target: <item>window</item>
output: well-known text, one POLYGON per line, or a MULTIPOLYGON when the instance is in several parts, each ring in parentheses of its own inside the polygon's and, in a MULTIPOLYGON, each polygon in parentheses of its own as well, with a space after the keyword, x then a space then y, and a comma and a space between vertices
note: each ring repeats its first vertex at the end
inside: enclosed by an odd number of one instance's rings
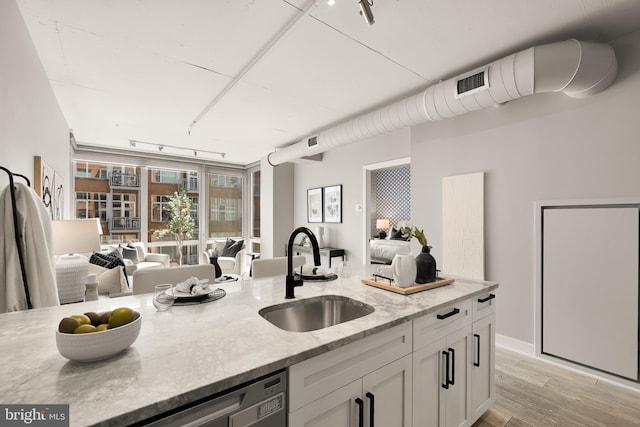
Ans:
POLYGON ((101 221, 107 221, 107 193, 76 192, 75 203, 76 218, 100 218, 101 221))
POLYGON ((259 238, 260 236, 260 194, 261 190, 260 177, 260 171, 251 173, 252 185, 252 204, 251 208, 252 216, 252 237, 259 238))
POLYGON ((75 161, 75 177, 80 178, 107 179, 108 175, 107 164, 89 162, 87 161, 75 161))
POLYGON ((180 184, 181 182, 180 172, 175 170, 161 169, 152 169, 152 182, 155 183, 180 184))
POLYGON ((252 193, 251 206, 251 231, 252 233, 250 241, 251 245, 250 250, 255 253, 260 253, 260 202, 261 186, 260 179, 261 175, 259 171, 251 173, 252 186, 251 184, 252 193))
POLYGON ((150 199, 151 199, 151 222, 168 222, 170 218, 169 217, 169 200, 170 196, 162 195, 152 195, 150 199))
POLYGON ((192 204, 192 207, 190 211, 190 215, 194 220, 197 228, 199 223, 198 218, 198 208, 199 198, 197 197, 189 197, 190 200, 192 204))
POLYGON ((230 237, 243 236, 242 220, 243 198, 243 178, 240 176, 236 176, 220 174, 210 174, 208 179, 209 183, 209 238, 230 237))
POLYGON ((136 217, 137 206, 136 199, 136 194, 122 193, 113 193, 112 212, 112 217, 136 217))

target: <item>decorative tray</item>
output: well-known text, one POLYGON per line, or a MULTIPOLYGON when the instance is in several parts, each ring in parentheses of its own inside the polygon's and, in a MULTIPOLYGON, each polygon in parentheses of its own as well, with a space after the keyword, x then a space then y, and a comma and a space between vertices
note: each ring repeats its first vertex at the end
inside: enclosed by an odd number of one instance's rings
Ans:
POLYGON ((439 277, 433 282, 422 284, 417 284, 404 288, 398 287, 394 281, 380 276, 376 276, 368 278, 361 279, 362 283, 371 286, 397 293, 404 295, 407 295, 443 286, 448 285, 454 282, 454 279, 450 279, 439 277))

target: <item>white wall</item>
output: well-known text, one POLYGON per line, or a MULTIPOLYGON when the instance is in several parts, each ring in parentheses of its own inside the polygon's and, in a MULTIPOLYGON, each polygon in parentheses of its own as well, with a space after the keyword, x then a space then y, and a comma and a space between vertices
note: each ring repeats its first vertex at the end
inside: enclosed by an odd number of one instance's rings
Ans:
POLYGON ((324 153, 322 161, 316 163, 308 162, 295 164, 294 173, 294 227, 307 226, 313 231, 316 226, 324 226, 324 245, 346 249, 348 260, 355 264, 362 264, 364 258, 363 249, 365 238, 362 222, 367 218, 366 212, 355 212, 355 204, 364 205, 364 197, 363 166, 391 159, 408 157, 410 148, 410 132, 408 128, 357 143, 346 145, 324 153), (342 184, 343 211, 341 224, 326 223, 322 224, 307 223, 306 200, 306 191, 310 188, 322 187, 342 184))
MULTIPOLYGON (((0 165, 29 177, 33 186, 34 172, 34 156, 39 155, 53 168, 63 174, 66 189, 71 189, 71 156, 69 142, 69 128, 57 102, 19 10, 14 0, 1 0, 0 5, 0 82, 0 165)), ((65 199, 65 216, 70 218, 71 200, 71 193, 67 191, 65 199)), ((4 188, 8 182, 6 174, 0 170, 0 189, 4 188)))
MULTIPOLYGON (((442 252, 441 180, 445 176, 478 171, 486 171, 485 188, 485 278, 500 282, 497 333, 529 343, 534 341, 534 201, 544 199, 589 198, 610 198, 640 195, 640 120, 637 112, 640 101, 640 31, 613 43, 620 66, 619 76, 613 86, 599 95, 581 100, 573 99, 561 94, 536 95, 520 99, 500 107, 490 108, 445 121, 425 124, 412 129, 412 214, 414 224, 424 228, 433 247, 434 256, 438 259, 442 252)), ((606 277, 606 266, 594 270, 594 274, 606 277)), ((593 242, 593 250, 607 250, 598 246, 598 242, 593 242)))
POLYGON ((293 229, 293 211, 294 165, 290 163, 285 163, 276 167, 271 166, 265 157, 261 161, 261 182, 260 213, 261 237, 260 252, 262 258, 268 258, 284 256, 285 248, 289 235, 293 229))

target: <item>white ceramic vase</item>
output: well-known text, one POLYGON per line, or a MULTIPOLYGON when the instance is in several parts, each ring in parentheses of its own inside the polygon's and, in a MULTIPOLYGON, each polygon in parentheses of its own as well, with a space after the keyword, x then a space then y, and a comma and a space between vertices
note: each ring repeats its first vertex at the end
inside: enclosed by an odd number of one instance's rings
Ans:
POLYGON ((398 287, 404 288, 412 286, 415 282, 417 271, 417 267, 415 259, 411 254, 396 254, 393 259, 391 264, 393 272, 393 278, 398 287))

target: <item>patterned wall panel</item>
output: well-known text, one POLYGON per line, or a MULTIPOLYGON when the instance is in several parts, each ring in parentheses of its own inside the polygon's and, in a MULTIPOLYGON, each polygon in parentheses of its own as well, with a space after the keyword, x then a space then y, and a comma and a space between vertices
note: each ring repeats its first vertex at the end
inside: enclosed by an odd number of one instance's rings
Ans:
POLYGON ((411 217, 411 176, 410 165, 380 170, 375 173, 376 207, 376 215, 377 219, 389 219, 392 226, 396 224, 400 221, 410 221, 411 217))

